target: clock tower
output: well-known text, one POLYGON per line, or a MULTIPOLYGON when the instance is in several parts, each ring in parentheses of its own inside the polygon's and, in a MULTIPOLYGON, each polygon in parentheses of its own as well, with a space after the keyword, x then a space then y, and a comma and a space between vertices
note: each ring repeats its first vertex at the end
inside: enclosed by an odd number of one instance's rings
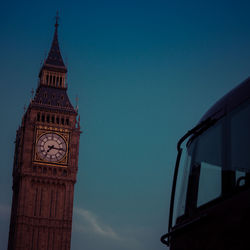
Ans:
POLYGON ((58 42, 58 18, 57 18, 54 35, 51 47, 47 57, 42 66, 39 75, 39 81, 34 98, 31 101, 23 117, 16 134, 14 162, 13 167, 13 192, 11 217, 9 235, 8 250, 69 250, 71 238, 72 218, 74 187, 78 168, 78 161, 80 130, 79 119, 77 122, 77 110, 73 108, 67 94, 67 81, 66 83, 67 70, 61 55, 58 42))

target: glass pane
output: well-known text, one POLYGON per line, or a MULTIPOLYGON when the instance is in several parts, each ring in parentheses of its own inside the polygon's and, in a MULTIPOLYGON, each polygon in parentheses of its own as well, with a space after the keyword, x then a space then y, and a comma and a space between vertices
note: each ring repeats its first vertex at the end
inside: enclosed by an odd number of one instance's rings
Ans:
POLYGON ((175 197, 173 218, 173 222, 177 223, 178 219, 179 219, 184 215, 185 211, 186 199, 188 182, 190 170, 193 149, 195 143, 192 143, 188 148, 184 147, 183 149, 182 156, 180 160, 179 168, 176 186, 176 192, 175 197))
POLYGON ((187 145, 186 156, 186 161, 180 164, 179 172, 177 182, 176 195, 177 203, 174 210, 174 218, 177 218, 177 223, 182 221, 192 210, 221 196, 222 192, 222 146, 223 130, 222 126, 224 126, 225 119, 221 119, 221 120, 198 136, 193 138, 187 145))
POLYGON ((195 162, 199 163, 204 162, 205 162, 209 164, 218 166, 222 166, 222 122, 220 122, 220 123, 210 128, 201 135, 198 139, 198 143, 196 152, 195 157, 195 162))
POLYGON ((184 156, 182 158, 183 162, 181 162, 179 169, 179 173, 177 181, 176 192, 176 203, 175 201, 176 207, 174 215, 174 222, 175 220, 175 219, 183 215, 185 211, 186 195, 187 192, 188 178, 190 170, 191 156, 187 154, 187 152, 185 152, 186 154, 186 160, 184 156))
POLYGON ((244 186, 246 183, 246 173, 241 171, 236 171, 236 175, 237 185, 239 187, 244 186))
POLYGON ((232 115, 231 122, 231 166, 233 170, 237 170, 241 172, 250 172, 250 105, 248 104, 238 110, 232 115))
POLYGON ((221 167, 204 162, 201 163, 200 175, 199 186, 198 190, 199 190, 198 194, 197 207, 198 207, 220 196, 221 194, 221 167))
POLYGON ((192 187, 189 192, 190 192, 189 196, 193 199, 196 199, 192 203, 198 207, 215 199, 221 196, 222 190, 222 135, 223 131, 222 126, 224 119, 217 124, 206 131, 197 138, 197 145, 193 155, 192 167, 192 171, 190 176, 196 174, 197 177, 193 178, 193 182, 197 183, 192 183, 192 187))
POLYGON ((222 167, 222 120, 220 123, 210 128, 199 137, 195 158, 196 165, 200 165, 200 173, 198 189, 197 206, 198 207, 212 200, 217 198, 221 195, 222 187, 221 181, 222 167))

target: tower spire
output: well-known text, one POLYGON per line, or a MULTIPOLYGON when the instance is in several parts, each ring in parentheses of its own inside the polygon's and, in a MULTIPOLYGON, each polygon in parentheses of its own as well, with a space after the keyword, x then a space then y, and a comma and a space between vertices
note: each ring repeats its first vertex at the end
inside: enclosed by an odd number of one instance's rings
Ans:
POLYGON ((55 29, 53 39, 50 50, 47 57, 44 62, 41 68, 39 75, 40 80, 39 84, 42 85, 46 85, 59 88, 67 88, 66 79, 67 68, 66 67, 63 61, 60 50, 59 46, 58 37, 58 29, 59 23, 58 25, 59 16, 58 11, 57 11, 55 19, 56 19, 55 24, 55 29))
POLYGON ((55 26, 54 36, 53 39, 51 47, 49 52, 48 55, 47 59, 45 61, 44 66, 48 65, 53 67, 57 67, 66 69, 66 68, 63 61, 60 51, 58 39, 58 30, 59 22, 58 24, 59 16, 58 11, 57 11, 55 19, 56 19, 55 26))

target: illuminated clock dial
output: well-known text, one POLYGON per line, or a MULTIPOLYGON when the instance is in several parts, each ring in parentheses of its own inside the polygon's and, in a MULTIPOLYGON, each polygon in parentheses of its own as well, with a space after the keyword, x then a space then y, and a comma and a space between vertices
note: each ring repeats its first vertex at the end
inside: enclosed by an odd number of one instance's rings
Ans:
POLYGON ((63 159, 66 154, 67 146, 65 141, 60 135, 53 133, 45 133, 47 134, 43 134, 38 140, 37 145, 37 151, 41 159, 46 161, 53 162, 57 162, 63 159))

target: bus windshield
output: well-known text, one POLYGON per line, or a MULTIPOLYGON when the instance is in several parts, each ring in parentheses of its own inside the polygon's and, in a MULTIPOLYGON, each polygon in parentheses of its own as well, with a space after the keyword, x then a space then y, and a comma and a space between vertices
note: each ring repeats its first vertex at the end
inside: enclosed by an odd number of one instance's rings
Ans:
POLYGON ((174 212, 177 224, 182 222, 182 220, 187 218, 197 210, 212 202, 220 201, 224 198, 234 194, 246 187, 250 186, 250 107, 249 100, 222 118, 202 133, 198 135, 194 134, 187 144, 186 155, 186 161, 180 168, 178 179, 181 177, 181 181, 177 180, 177 194, 179 198, 175 197, 177 200, 177 205, 174 212))

